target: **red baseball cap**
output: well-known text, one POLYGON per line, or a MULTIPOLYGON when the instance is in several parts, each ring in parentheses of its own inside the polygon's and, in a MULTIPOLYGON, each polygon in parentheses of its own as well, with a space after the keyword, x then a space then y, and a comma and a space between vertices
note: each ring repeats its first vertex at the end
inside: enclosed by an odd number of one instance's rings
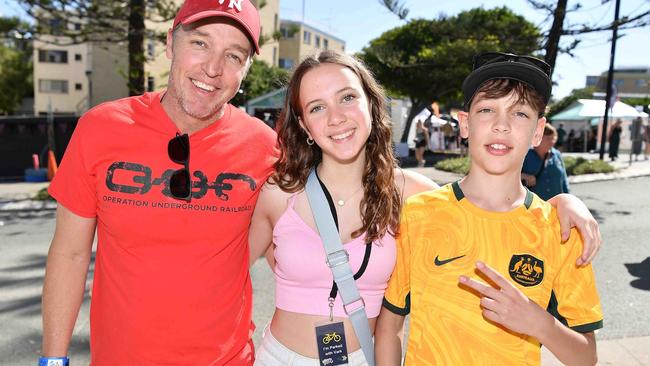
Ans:
POLYGON ((259 45, 260 25, 259 13, 249 0, 186 0, 177 13, 172 28, 173 30, 180 24, 186 25, 208 17, 227 17, 232 19, 239 23, 246 31, 254 46, 256 53, 260 53, 259 45))

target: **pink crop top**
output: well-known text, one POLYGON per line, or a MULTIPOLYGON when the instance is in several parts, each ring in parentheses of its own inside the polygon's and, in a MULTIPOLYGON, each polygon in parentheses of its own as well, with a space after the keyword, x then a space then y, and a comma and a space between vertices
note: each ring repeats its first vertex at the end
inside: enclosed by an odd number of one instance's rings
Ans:
MULTIPOLYGON (((287 311, 313 315, 329 316, 328 298, 332 285, 333 278, 330 268, 327 266, 322 242, 318 233, 304 222, 294 209, 296 194, 288 199, 288 207, 278 220, 273 230, 273 239, 276 246, 274 253, 276 263, 275 270, 276 288, 275 295, 277 308, 287 311)), ((394 238, 388 232, 382 239, 374 242, 366 270, 356 282, 359 291, 365 302, 367 317, 373 318, 379 315, 385 290, 396 261, 396 246, 394 238)), ((365 253, 365 235, 360 236, 343 245, 349 254, 352 272, 356 273, 360 267, 365 253)), ((346 317, 339 293, 334 302, 333 314, 337 317, 346 317)))

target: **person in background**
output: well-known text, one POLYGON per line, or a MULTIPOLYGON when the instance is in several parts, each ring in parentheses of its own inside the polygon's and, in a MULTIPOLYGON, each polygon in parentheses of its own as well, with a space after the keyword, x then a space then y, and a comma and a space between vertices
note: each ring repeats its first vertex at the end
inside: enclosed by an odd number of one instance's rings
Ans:
POLYGON ((632 122, 630 129, 630 136, 632 144, 630 154, 630 163, 632 160, 632 156, 634 156, 634 161, 637 161, 640 154, 641 154, 643 141, 643 122, 641 117, 636 117, 632 122))
POLYGON ((430 138, 429 131, 424 124, 422 120, 418 120, 416 124, 415 151, 415 155, 418 167, 424 167, 426 162, 424 156, 425 151, 429 149, 429 142, 430 138))
POLYGON ((525 186, 545 201, 561 193, 570 193, 567 174, 560 151, 553 147, 557 138, 557 132, 553 126, 548 123, 544 127, 544 132, 542 140, 538 146, 530 148, 524 160, 522 168, 521 179, 525 186))
POLYGON ((564 147, 566 139, 567 132, 566 131, 563 127, 564 127, 564 123, 560 123, 558 128, 557 131, 557 141, 555 146, 560 152, 564 151, 565 147, 564 147))
POLYGON ((575 130, 571 128, 567 136, 567 148, 566 152, 571 152, 576 151, 576 141, 575 130))
POLYGON ((643 142, 645 145, 645 150, 643 150, 643 157, 647 160, 648 160, 648 156, 650 156, 650 122, 643 127, 643 142))
POLYGON ((617 119, 610 129, 608 134, 609 152, 609 157, 613 162, 618 158, 618 154, 621 137, 622 131, 622 121, 619 119, 617 119))

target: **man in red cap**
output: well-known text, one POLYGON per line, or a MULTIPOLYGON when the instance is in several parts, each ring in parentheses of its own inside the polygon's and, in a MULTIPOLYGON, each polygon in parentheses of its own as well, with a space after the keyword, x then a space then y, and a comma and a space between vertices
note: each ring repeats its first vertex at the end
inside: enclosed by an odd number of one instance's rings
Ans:
POLYGON ((259 14, 248 0, 186 0, 167 35, 167 56, 172 60, 167 90, 119 100, 97 106, 82 116, 67 149, 59 171, 49 190, 58 202, 56 231, 49 251, 43 293, 43 356, 38 365, 68 365, 67 353, 77 315, 85 293, 84 284, 89 267, 95 230, 97 242, 90 316, 92 365, 249 365, 253 363, 251 282, 248 270, 247 230, 259 190, 271 171, 275 153, 275 136, 272 130, 228 103, 236 94, 252 62, 253 51, 259 53, 259 14))

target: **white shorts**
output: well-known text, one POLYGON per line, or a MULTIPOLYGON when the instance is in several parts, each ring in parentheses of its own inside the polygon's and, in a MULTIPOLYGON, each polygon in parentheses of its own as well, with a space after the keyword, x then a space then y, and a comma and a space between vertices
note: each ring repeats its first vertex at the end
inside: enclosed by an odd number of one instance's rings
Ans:
MULTIPOLYGON (((267 325, 264 330, 262 342, 257 351, 254 366, 321 366, 318 359, 303 356, 289 349, 273 337, 270 330, 270 326, 267 325)), ((349 366, 366 366, 368 365, 361 349, 353 352, 348 355, 349 366)))

